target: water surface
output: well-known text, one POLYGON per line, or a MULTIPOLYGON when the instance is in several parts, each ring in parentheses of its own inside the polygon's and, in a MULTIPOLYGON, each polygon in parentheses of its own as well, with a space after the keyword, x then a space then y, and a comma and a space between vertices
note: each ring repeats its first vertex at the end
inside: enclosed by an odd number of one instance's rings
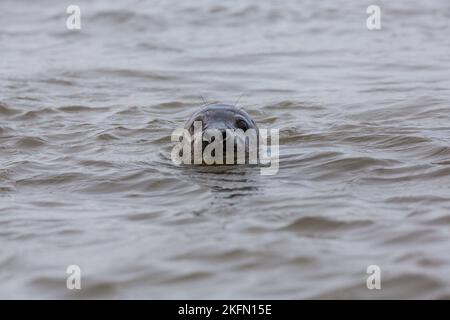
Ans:
POLYGON ((66 4, 56 1, 0 1, 0 259, 0 298, 287 298, 450 298, 450 39, 449 34, 450 6, 448 1, 377 1, 382 11, 382 30, 370 32, 366 27, 366 9, 372 1, 272 1, 105 1, 76 1, 82 12, 82 30, 66 30, 66 4), (275 176, 261 176, 258 170, 242 167, 219 170, 174 167, 170 159, 170 136, 204 101, 237 104, 253 116, 261 128, 280 129, 280 170, 275 176), (66 290, 66 267, 75 263, 82 269, 82 290, 66 290), (366 267, 375 264, 382 269, 382 290, 366 289, 366 267))

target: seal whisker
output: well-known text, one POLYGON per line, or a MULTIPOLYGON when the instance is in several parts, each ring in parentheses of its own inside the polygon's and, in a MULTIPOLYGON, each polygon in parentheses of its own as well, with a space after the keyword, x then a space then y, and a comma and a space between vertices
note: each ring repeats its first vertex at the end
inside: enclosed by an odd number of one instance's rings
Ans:
MULTIPOLYGON (((235 107, 238 108, 238 104, 240 100, 244 94, 243 92, 237 99, 235 103, 234 104, 235 107)), ((241 109, 240 107, 239 109, 241 109)))

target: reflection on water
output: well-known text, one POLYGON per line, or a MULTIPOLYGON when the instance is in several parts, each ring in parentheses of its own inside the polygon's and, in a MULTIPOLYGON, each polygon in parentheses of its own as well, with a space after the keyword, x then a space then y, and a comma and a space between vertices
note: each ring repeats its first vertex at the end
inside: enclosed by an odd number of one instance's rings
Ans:
POLYGON ((447 1, 381 1, 382 30, 369 32, 366 27, 366 8, 373 3, 349 1, 285 1, 282 6, 276 1, 157 1, 77 1, 82 11, 82 30, 70 31, 65 28, 66 8, 57 1, 47 0, 36 2, 5 0, 0 2, 0 87, 0 298, 450 298, 449 251, 450 168, 449 91, 450 41, 448 35, 450 8, 447 1), (262 128, 280 129, 280 170, 275 176, 262 176, 258 168, 242 166, 213 168, 176 166, 170 161, 171 136, 205 100, 234 104, 237 100, 262 128), (82 270, 82 291, 66 290, 66 267, 76 263, 82 270), (366 289, 367 266, 379 265, 382 273, 382 290, 366 289))
POLYGON ((210 190, 214 197, 231 206, 238 204, 239 199, 235 199, 233 198, 247 197, 257 193, 260 188, 259 169, 255 167, 253 168, 239 165, 237 166, 226 166, 214 167, 212 166, 183 168, 186 172, 186 177, 185 179, 197 184, 201 185, 210 190), (223 200, 225 199, 229 199, 229 201, 223 200))

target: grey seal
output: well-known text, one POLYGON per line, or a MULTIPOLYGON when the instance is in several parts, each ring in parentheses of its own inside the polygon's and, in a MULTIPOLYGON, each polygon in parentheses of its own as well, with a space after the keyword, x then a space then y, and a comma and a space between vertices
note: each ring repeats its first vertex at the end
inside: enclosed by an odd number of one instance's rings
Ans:
MULTIPOLYGON (((208 132, 220 132, 224 141, 230 138, 229 132, 238 132, 239 136, 230 136, 233 140, 233 150, 230 151, 230 146, 223 142, 223 152, 224 160, 227 152, 233 153, 236 165, 236 158, 239 145, 244 146, 245 153, 245 163, 249 163, 249 153, 255 145, 250 145, 249 139, 250 133, 254 134, 254 138, 256 143, 256 157, 258 158, 259 129, 255 122, 247 112, 232 105, 220 103, 207 105, 192 114, 186 123, 185 128, 194 137, 194 123, 202 122, 201 132, 203 136, 202 143, 202 151, 206 151, 207 146, 216 139, 211 140, 208 135, 208 132)), ((225 160, 222 162, 225 164, 225 160)), ((231 164, 227 162, 226 164, 231 164)))

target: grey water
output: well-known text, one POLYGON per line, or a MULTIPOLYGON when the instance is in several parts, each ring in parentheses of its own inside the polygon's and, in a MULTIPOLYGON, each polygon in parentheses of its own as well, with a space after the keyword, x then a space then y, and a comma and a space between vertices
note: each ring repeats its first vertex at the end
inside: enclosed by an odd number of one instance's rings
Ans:
POLYGON ((81 30, 67 30, 66 3, 59 1, 1 0, 0 13, 0 298, 117 299, 213 298, 256 299, 394 299, 450 299, 450 2, 445 0, 415 1, 253 1, 247 0, 219 1, 195 0, 177 1, 72 1, 81 8, 81 30), (171 160, 171 136, 204 101, 236 104, 247 111, 261 127, 280 130, 280 167, 277 174, 263 177, 257 169, 240 166, 222 170, 175 166, 171 160), (366 8, 374 3, 381 7, 381 30, 368 30, 366 8), (366 285, 369 265, 378 265, 381 271, 381 290, 369 290, 366 285), (81 290, 67 290, 68 265, 81 267, 81 290))

